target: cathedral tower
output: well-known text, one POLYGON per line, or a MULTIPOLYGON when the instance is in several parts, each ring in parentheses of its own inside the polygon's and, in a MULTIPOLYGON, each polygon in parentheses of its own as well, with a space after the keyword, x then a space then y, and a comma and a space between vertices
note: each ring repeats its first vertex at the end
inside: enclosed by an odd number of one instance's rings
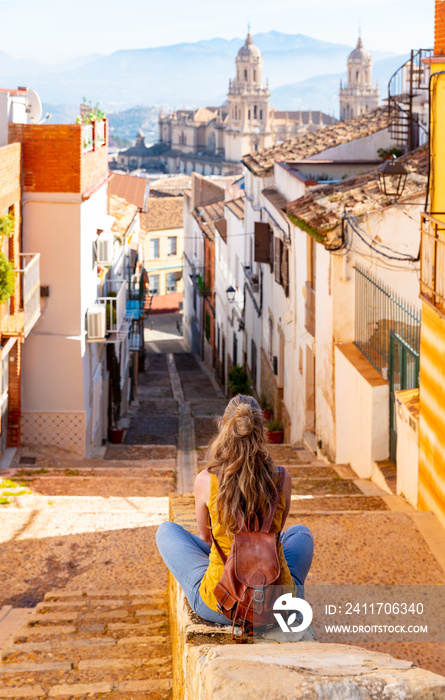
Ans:
POLYGON ((372 81, 372 61, 370 53, 363 48, 363 42, 359 35, 357 46, 350 54, 348 58, 348 73, 347 86, 344 88, 340 82, 340 120, 348 119, 373 110, 378 107, 379 99, 379 94, 378 87, 373 88, 372 81))
POLYGON ((226 146, 226 158, 240 160, 243 154, 264 148, 271 144, 269 109, 269 99, 270 95, 268 87, 262 87, 261 75, 262 67, 262 56, 259 49, 254 44, 249 30, 244 44, 239 51, 236 58, 236 77, 229 82, 228 101, 228 110, 226 146), (240 139, 240 134, 244 135, 240 139))

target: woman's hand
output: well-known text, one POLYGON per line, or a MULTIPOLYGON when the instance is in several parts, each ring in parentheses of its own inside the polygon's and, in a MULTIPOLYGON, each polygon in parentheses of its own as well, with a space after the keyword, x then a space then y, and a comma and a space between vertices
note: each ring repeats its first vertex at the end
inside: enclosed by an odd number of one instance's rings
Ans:
POLYGON ((198 534, 205 543, 211 547, 212 541, 209 526, 209 511, 207 506, 210 494, 210 474, 207 470, 203 470, 196 477, 194 486, 195 504, 195 510, 198 534))

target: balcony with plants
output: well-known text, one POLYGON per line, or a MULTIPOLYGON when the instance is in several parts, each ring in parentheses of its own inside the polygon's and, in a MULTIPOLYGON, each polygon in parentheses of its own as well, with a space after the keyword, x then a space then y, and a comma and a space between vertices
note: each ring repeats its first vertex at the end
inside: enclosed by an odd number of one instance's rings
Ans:
POLYGON ((11 263, 1 251, 0 256, 0 331, 3 336, 26 338, 29 334, 40 316, 40 254, 19 254, 20 265, 18 269, 14 269, 11 263))

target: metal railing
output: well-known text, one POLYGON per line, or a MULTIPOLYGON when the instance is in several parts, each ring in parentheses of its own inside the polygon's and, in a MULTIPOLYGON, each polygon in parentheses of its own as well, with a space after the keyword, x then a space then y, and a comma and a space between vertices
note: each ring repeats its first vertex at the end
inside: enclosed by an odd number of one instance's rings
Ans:
POLYGON ((305 313, 305 328, 311 335, 315 337, 315 291, 312 287, 309 282, 306 282, 305 287, 306 294, 305 313))
POLYGON ((20 268, 14 271, 15 289, 20 289, 20 302, 18 306, 12 313, 8 313, 2 318, 1 325, 1 332, 5 335, 27 337, 40 316, 40 254, 19 254, 20 262, 20 268))
POLYGON ((390 360, 390 344, 391 330, 400 337, 414 353, 418 354, 420 350, 420 311, 412 304, 404 299, 378 278, 356 264, 355 269, 355 334, 354 343, 381 374, 387 380, 390 360))
POLYGON ((106 280, 106 295, 102 297, 97 297, 96 304, 105 304, 106 312, 106 333, 118 332, 122 326, 126 312, 126 283, 122 281, 106 280))
POLYGON ((420 266, 420 296, 434 305, 436 308, 445 313, 445 217, 445 213, 437 213, 429 214, 424 211, 421 215, 421 237, 420 266), (442 217, 444 221, 442 221, 437 217, 442 217))

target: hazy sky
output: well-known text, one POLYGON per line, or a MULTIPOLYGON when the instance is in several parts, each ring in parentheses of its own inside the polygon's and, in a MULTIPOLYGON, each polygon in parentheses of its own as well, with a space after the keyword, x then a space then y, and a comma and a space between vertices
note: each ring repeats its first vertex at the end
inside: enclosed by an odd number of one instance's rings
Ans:
POLYGON ((427 48, 433 44, 434 0, 240 0, 124 0, 0 0, 1 50, 16 58, 29 58, 50 63, 58 62, 93 53, 111 53, 117 49, 142 48, 221 37, 225 38, 244 37, 249 20, 254 33, 275 30, 292 34, 301 33, 323 40, 351 45, 355 43, 360 24, 365 45, 372 50, 387 50, 403 53, 412 48, 427 48))

